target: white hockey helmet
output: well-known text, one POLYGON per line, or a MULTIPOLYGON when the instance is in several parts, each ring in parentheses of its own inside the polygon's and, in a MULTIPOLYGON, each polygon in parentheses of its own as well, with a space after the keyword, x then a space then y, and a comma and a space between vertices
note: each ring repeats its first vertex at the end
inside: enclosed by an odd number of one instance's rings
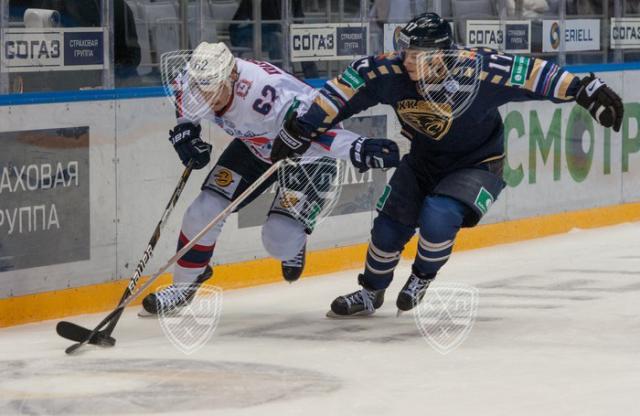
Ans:
POLYGON ((224 43, 213 43, 201 42, 192 53, 188 66, 188 74, 190 82, 195 82, 201 91, 217 93, 224 83, 230 83, 230 78, 235 66, 235 58, 231 52, 224 43))

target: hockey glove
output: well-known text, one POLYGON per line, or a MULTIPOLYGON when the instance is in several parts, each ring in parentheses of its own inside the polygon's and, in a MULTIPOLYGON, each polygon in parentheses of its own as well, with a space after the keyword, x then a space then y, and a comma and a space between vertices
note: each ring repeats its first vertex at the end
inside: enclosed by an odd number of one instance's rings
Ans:
POLYGON ((605 127, 613 127, 614 131, 619 132, 623 118, 624 108, 620 97, 600 79, 595 77, 594 73, 590 73, 590 75, 585 77, 581 80, 576 100, 578 104, 587 109, 594 119, 599 123, 605 127))
POLYGON ((398 146, 394 141, 386 139, 376 139, 361 137, 352 143, 350 151, 350 156, 352 163, 361 173, 366 171, 370 168, 390 168, 398 166, 400 159, 398 146))
POLYGON ((195 125, 192 123, 188 122, 177 125, 174 129, 169 132, 169 141, 172 143, 182 162, 186 167, 191 160, 194 160, 193 169, 199 169, 204 168, 209 163, 211 156, 212 146, 201 140, 200 135, 201 129, 201 125, 195 125))
POLYGON ((311 145, 311 139, 304 136, 303 130, 299 125, 297 121, 297 113, 293 112, 291 116, 286 121, 274 141, 270 157, 273 163, 283 159, 290 158, 294 156, 299 156, 305 153, 311 145))

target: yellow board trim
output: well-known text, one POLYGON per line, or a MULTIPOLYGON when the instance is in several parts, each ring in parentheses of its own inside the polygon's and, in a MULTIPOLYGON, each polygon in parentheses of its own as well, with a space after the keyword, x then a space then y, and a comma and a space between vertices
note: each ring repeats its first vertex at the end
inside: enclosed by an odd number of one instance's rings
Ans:
MULTIPOLYGON (((453 251, 469 250, 500 244, 515 242, 567 232, 574 228, 594 228, 628 222, 640 221, 640 203, 618 205, 542 216, 480 226, 460 231, 453 251)), ((114 307, 128 283, 127 279, 118 281, 23 296, 0 299, 0 327, 4 327, 79 314, 107 311, 114 307)), ((244 262, 216 266, 212 283, 226 290, 235 289, 282 281, 279 261, 271 259, 261 259, 244 262)), ((304 276, 320 275, 350 269, 358 269, 363 266, 368 244, 364 244, 315 251, 308 254, 307 264, 304 276)), ((413 238, 403 253, 403 258, 410 259, 416 255, 417 238, 413 238)), ((166 274, 160 277, 150 290, 170 282, 170 275, 166 274)), ((142 296, 132 303, 139 306, 142 296)), ((357 274, 354 270, 354 283, 357 274)))

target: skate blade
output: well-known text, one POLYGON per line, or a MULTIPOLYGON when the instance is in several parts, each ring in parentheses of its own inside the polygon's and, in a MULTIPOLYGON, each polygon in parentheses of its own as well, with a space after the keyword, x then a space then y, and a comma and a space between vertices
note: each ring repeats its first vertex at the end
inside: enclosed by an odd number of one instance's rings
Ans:
MULTIPOLYGON (((149 319, 149 318, 153 319, 157 319, 159 315, 158 314, 154 314, 147 311, 143 308, 136 314, 140 318, 149 319)), ((181 312, 182 308, 176 308, 170 312, 166 312, 162 315, 165 317, 179 316, 181 312)))
POLYGON ((144 319, 153 318, 157 318, 157 314, 153 314, 149 312, 144 309, 142 309, 138 312, 137 316, 140 318, 146 318, 144 319))
POLYGON ((339 315, 335 313, 331 310, 329 310, 326 314, 326 318, 341 320, 370 318, 374 315, 375 311, 363 311, 350 315, 339 315))

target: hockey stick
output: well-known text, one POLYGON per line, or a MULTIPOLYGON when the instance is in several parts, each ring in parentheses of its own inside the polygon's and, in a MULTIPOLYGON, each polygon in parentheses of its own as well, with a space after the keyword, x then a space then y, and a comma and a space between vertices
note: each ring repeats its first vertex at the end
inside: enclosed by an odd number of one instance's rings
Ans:
MULTIPOLYGON (((184 170, 176 187, 167 205, 137 266, 118 304, 121 304, 125 299, 129 297, 137 285, 142 273, 152 256, 161 233, 189 178, 193 168, 193 162, 190 162, 184 170)), ((64 321, 59 322, 56 327, 57 334, 62 337, 79 342, 87 338, 89 343, 112 347, 115 343, 115 339, 111 335, 121 315, 121 312, 114 315, 110 321, 109 326, 102 331, 93 333, 91 330, 70 322, 64 321)))
POLYGON ((87 343, 106 325, 116 316, 122 313, 125 307, 129 304, 143 292, 162 274, 174 263, 202 239, 205 234, 218 223, 229 215, 248 197, 279 168, 283 161, 279 161, 275 163, 266 171, 238 197, 233 201, 196 235, 192 240, 176 253, 155 273, 140 287, 124 300, 91 331, 91 333, 82 341, 72 345, 65 350, 66 354, 71 354, 79 348, 87 343))

